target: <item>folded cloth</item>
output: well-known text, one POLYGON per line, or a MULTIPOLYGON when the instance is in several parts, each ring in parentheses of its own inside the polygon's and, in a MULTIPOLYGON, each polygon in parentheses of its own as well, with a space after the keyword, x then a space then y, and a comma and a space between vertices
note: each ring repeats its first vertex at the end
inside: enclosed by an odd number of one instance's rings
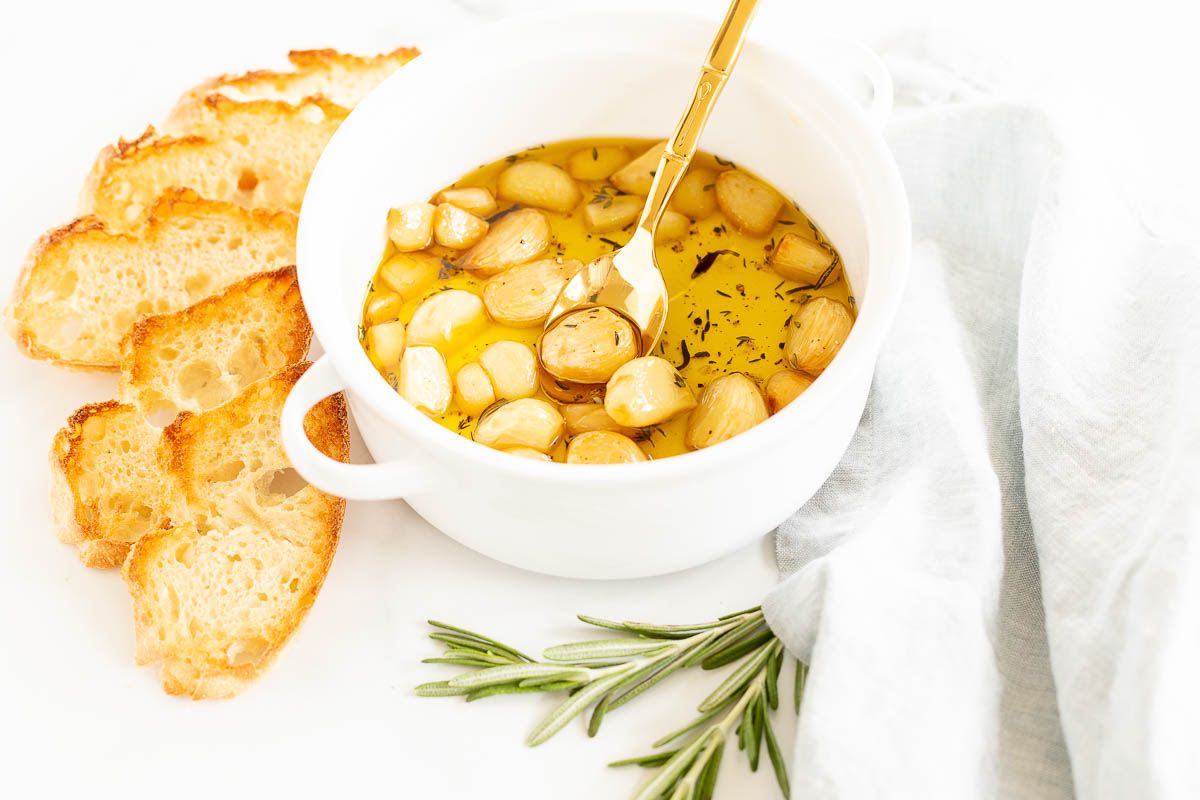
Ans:
POLYGON ((1200 249, 1156 239, 1105 186, 1102 167, 1081 169, 1042 113, 1002 102, 916 53, 892 52, 887 59, 897 83, 897 110, 887 133, 907 184, 914 220, 913 278, 883 353, 860 428, 840 465, 817 495, 777 531, 777 558, 785 579, 765 600, 766 618, 791 651, 811 665, 791 768, 794 797, 1057 798, 1200 797, 1200 751, 1189 725, 1200 713, 1200 413, 1200 249))

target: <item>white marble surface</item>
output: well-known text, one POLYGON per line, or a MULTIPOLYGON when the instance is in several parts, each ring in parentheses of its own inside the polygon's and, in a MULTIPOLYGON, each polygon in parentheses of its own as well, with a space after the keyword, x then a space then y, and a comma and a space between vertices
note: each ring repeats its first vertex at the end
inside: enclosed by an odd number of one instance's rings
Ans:
MULTIPOLYGON (((414 698, 409 689, 439 672, 417 662, 436 651, 423 637, 425 616, 454 621, 533 647, 579 635, 572 613, 680 621, 753 605, 776 578, 767 540, 720 562, 669 578, 593 584, 532 575, 477 557, 429 528, 401 503, 355 504, 348 515, 341 549, 319 601, 284 656, 259 685, 234 702, 196 704, 162 696, 152 672, 132 664, 132 628, 125 589, 116 575, 85 570, 50 531, 45 455, 53 433, 76 406, 113 395, 112 377, 66 373, 23 359, 6 337, 0 341, 0 506, 5 524, 0 539, 0 736, 5 765, 0 785, 87 791, 90 796, 286 792, 413 797, 621 797, 632 792, 639 775, 602 767, 607 760, 642 752, 658 733, 683 722, 705 685, 688 675, 609 718, 599 738, 589 742, 577 724, 537 751, 524 748, 523 736, 552 704, 548 699, 499 698, 475 705, 414 698)), ((41 231, 70 219, 80 182, 99 146, 163 116, 181 89, 210 73, 273 65, 291 47, 333 46, 362 51, 427 42, 452 26, 533 2, 241 3, 219 0, 187 8, 139 0, 116 7, 97 3, 27 4, 8 12, 0 36, 0 69, 10 110, 0 131, 0 285, 11 286, 25 249, 41 231)), ((831 7, 765 0, 759 25, 783 36, 791 25, 816 25, 873 42, 912 28, 947 36, 958 30, 994 44, 998 75, 1015 91, 1055 100, 1077 124, 1095 132, 1094 145, 1113 150, 1114 171, 1132 183, 1194 180, 1196 116, 1175 114, 1193 57, 1180 54, 1187 26, 1126 18, 1064 0, 997 4, 924 0, 902 4, 861 0, 831 7)), ((769 770, 752 777, 740 758, 725 759, 721 797, 775 797, 769 770)), ((1156 208, 1150 202, 1146 213, 1163 226, 1188 218, 1180 207, 1156 208)), ((788 749, 791 725, 777 726, 788 749)), ((722 2, 688 3, 715 10, 722 2)))

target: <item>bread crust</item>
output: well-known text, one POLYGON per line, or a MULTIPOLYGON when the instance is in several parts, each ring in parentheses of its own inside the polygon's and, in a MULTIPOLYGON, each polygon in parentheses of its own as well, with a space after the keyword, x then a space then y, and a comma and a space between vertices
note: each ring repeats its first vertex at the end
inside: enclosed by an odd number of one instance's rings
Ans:
POLYGON ((120 568, 128 556, 132 545, 126 542, 104 541, 88 541, 79 543, 77 553, 83 565, 89 568, 106 570, 120 568))
POLYGON ((154 582, 153 565, 156 558, 161 557, 161 549, 170 545, 175 538, 217 534, 221 532, 200 533, 194 524, 189 523, 178 528, 165 529, 142 538, 130 552, 122 567, 122 574, 133 600, 135 629, 135 662, 143 666, 159 664, 162 687, 167 694, 199 700, 231 698, 247 688, 272 665, 301 624, 314 603, 328 573, 337 545, 336 532, 323 550, 317 552, 318 561, 310 580, 296 599, 282 634, 268 645, 253 662, 234 665, 222 663, 215 653, 202 658, 189 658, 183 654, 176 654, 162 645, 154 634, 154 619, 149 588, 154 582))
POLYGON ((80 215, 95 217, 96 198, 107 182, 111 182, 111 172, 113 165, 146 157, 157 150, 203 144, 205 140, 198 136, 171 137, 160 135, 154 125, 148 125, 142 134, 132 139, 119 138, 115 144, 107 145, 99 152, 80 190, 78 205, 80 215))
POLYGON ((156 200, 147 213, 145 223, 140 230, 144 232, 153 231, 168 219, 178 217, 191 217, 211 215, 224 216, 231 213, 247 217, 255 226, 270 227, 279 224, 289 227, 294 236, 296 225, 296 214, 285 209, 256 208, 250 209, 225 201, 205 198, 192 189, 184 187, 169 187, 156 200))
MULTIPOLYGON (((218 507, 205 495, 212 481, 205 474, 215 466, 205 459, 200 443, 203 438, 212 436, 214 431, 247 427, 260 412, 264 396, 277 411, 282 409, 283 399, 312 363, 303 361, 250 386, 239 395, 222 406, 202 414, 182 412, 163 430, 159 453, 162 470, 174 479, 179 494, 194 516, 237 514, 244 523, 263 522, 254 512, 243 509, 241 513, 218 507)), ((344 395, 338 393, 323 400, 310 410, 305 420, 305 429, 313 445, 329 457, 346 463, 349 458, 349 424, 344 395)), ((310 486, 303 490, 325 499, 316 514, 328 528, 340 529, 347 501, 323 493, 310 486)), ((260 472, 290 468, 280 443, 277 453, 258 453, 260 472)))
POLYGON ((29 358, 48 361, 62 367, 80 371, 112 372, 116 369, 116 364, 97 364, 64 358, 52 351, 39 345, 33 332, 26 323, 23 307, 28 296, 35 271, 53 249, 80 238, 96 234, 109 235, 105 223, 94 216, 83 216, 41 235, 30 249, 20 270, 10 298, 4 309, 4 322, 6 330, 22 352, 29 358))
POLYGON ((138 349, 158 332, 174 327, 192 325, 196 320, 218 315, 223 301, 230 295, 247 292, 250 288, 265 282, 282 286, 284 294, 283 302, 296 307, 300 315, 291 315, 292 323, 287 332, 288 341, 295 343, 289 349, 300 350, 300 355, 291 362, 299 361, 310 347, 312 330, 304 311, 296 276, 296 267, 292 265, 252 275, 230 285, 221 291, 179 311, 143 317, 121 339, 122 360, 118 368, 136 374, 152 366, 139 357, 138 349))
POLYGON ((363 56, 345 53, 329 48, 320 49, 292 50, 288 52, 288 60, 296 67, 298 72, 308 69, 317 68, 333 64, 339 64, 349 69, 359 67, 367 67, 386 61, 399 61, 398 65, 408 62, 420 54, 420 50, 415 47, 400 47, 390 52, 371 56, 363 56))
MULTIPOLYGON (((204 498, 205 470, 212 467, 199 444, 204 437, 220 433, 224 426, 237 425, 260 413, 265 392, 272 407, 281 408, 284 396, 311 364, 304 361, 250 387, 231 402, 203 414, 183 413, 163 430, 160 457, 163 470, 175 482, 192 516, 192 522, 146 535, 133 545, 123 565, 123 575, 135 604, 136 658, 139 664, 161 663, 161 680, 165 692, 200 699, 231 697, 244 689, 270 665, 298 627, 317 596, 330 567, 338 543, 346 505, 345 500, 326 495, 308 486, 320 507, 315 517, 295 516, 297 524, 308 518, 317 522, 317 529, 306 536, 265 523, 252 514, 244 518, 228 517, 204 498), (220 653, 191 654, 172 651, 155 634, 154 599, 149 588, 154 582, 154 564, 165 548, 192 537, 226 534, 247 530, 310 553, 317 561, 290 610, 287 623, 252 663, 232 665, 222 661, 220 653)), ((349 422, 344 398, 340 393, 320 403, 306 420, 306 428, 315 446, 343 463, 349 459, 349 422)), ((288 464, 285 457, 268 467, 288 464)), ((261 454, 269 462, 271 454, 261 454)))
POLYGON ((197 137, 208 142, 212 136, 221 134, 233 115, 242 115, 263 117, 274 123, 293 117, 312 123, 327 121, 336 124, 350 114, 350 109, 319 95, 308 97, 295 104, 273 98, 259 98, 248 100, 238 100, 219 94, 207 94, 200 104, 204 113, 197 116, 185 135, 174 137, 164 135, 160 138, 179 141, 197 137), (316 112, 323 116, 318 119, 316 112))
POLYGON ((344 53, 331 49, 294 50, 289 52, 288 59, 294 69, 290 71, 256 70, 238 74, 223 74, 204 81, 183 94, 169 116, 167 128, 172 131, 186 131, 195 116, 197 106, 203 104, 209 95, 224 94, 238 100, 263 99, 286 100, 298 91, 302 96, 289 98, 294 101, 320 97, 340 105, 353 105, 323 92, 306 90, 305 84, 319 83, 321 76, 331 80, 337 71, 360 75, 379 73, 380 80, 420 54, 418 48, 400 47, 390 52, 371 56, 362 56, 344 53))
POLYGON ((91 418, 120 408, 121 404, 115 400, 86 405, 76 410, 54 437, 49 457, 52 475, 51 502, 55 531, 60 541, 66 544, 75 545, 100 537, 96 521, 97 507, 82 502, 78 490, 78 478, 82 470, 80 445, 84 423, 91 418))
POLYGON ((151 125, 137 139, 120 141, 100 150, 82 190, 80 200, 81 213, 92 214, 121 229, 136 226, 152 199, 171 185, 185 185, 213 199, 235 202, 249 208, 270 207, 298 212, 308 174, 325 143, 350 110, 318 96, 294 104, 272 99, 235 100, 219 94, 211 94, 187 107, 186 114, 175 121, 172 134, 162 134, 151 125), (255 171, 264 166, 264 160, 276 183, 270 196, 242 191, 240 171, 255 171), (267 134, 277 139, 287 131, 297 147, 288 152, 264 149, 260 137, 267 134), (296 174, 287 176, 276 169, 291 156, 296 174))
MULTIPOLYGON (((120 397, 127 402, 137 402, 137 389, 152 382, 163 367, 149 350, 154 341, 174 333, 200 330, 219 325, 228 314, 230 303, 242 299, 256 298, 274 308, 273 315, 283 316, 273 327, 270 346, 281 352, 282 365, 294 364, 304 359, 311 346, 312 332, 301 298, 295 266, 287 266, 276 270, 255 274, 230 285, 220 292, 180 311, 141 318, 123 337, 120 346, 120 397)), ((155 409, 143 408, 148 414, 155 409)))
MULTIPOLYGON (((96 467, 87 463, 89 445, 88 434, 89 426, 97 426, 102 437, 111 420, 118 421, 120 417, 133 417, 141 422, 141 412, 134 407, 114 400, 86 405, 74 412, 66 424, 55 436, 50 453, 50 463, 52 476, 51 504, 55 530, 60 541, 75 546, 82 562, 88 567, 104 569, 115 568, 123 562, 130 548, 131 542, 110 536, 105 525, 106 513, 95 498, 86 498, 80 488, 89 470, 96 467)), ((156 525, 169 524, 174 494, 169 489, 151 497, 141 498, 150 522, 156 525)))
POLYGON ((5 327, 23 353, 33 359, 49 361, 57 366, 80 371, 112 372, 119 368, 118 360, 102 361, 73 358, 39 342, 33 319, 40 309, 32 294, 40 271, 52 269, 51 260, 61 252, 84 247, 138 247, 155 241, 175 220, 211 217, 226 219, 250 235, 269 234, 295 240, 296 216, 287 210, 246 209, 231 203, 206 199, 189 188, 171 188, 156 200, 139 226, 129 231, 114 230, 109 224, 95 216, 80 217, 39 237, 26 257, 4 313, 5 327))

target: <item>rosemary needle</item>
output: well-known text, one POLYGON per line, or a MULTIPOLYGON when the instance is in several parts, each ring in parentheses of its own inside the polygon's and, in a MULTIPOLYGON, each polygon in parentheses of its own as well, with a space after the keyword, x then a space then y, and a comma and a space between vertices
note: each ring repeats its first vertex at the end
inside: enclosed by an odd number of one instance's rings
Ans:
MULTIPOLYGON (((414 691, 425 697, 463 696, 468 702, 501 694, 566 693, 561 703, 528 735, 528 745, 539 746, 591 707, 587 735, 596 736, 606 716, 682 669, 699 666, 706 670, 735 665, 699 706, 697 718, 653 742, 654 749, 672 745, 672 749, 613 762, 609 766, 639 766, 656 770, 635 796, 636 800, 712 798, 726 744, 732 735, 755 771, 765 749, 784 797, 790 792, 787 771, 770 719, 779 704, 778 682, 786 656, 782 645, 765 622, 760 608, 752 608, 703 623, 676 625, 614 621, 580 615, 579 620, 594 627, 627 635, 558 645, 546 649, 539 661, 512 647, 472 631, 432 620, 430 638, 447 647, 441 658, 426 658, 424 662, 464 667, 468 670, 450 679, 422 684, 414 691)), ((808 668, 798 660, 795 664, 795 709, 798 714, 808 668)))

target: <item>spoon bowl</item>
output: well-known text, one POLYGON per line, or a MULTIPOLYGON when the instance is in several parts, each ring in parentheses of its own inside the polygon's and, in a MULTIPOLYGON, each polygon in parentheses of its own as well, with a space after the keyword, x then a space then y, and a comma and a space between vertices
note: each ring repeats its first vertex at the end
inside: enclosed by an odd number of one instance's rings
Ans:
POLYGON ((667 310, 667 290, 655 258, 653 238, 647 231, 638 228, 628 243, 618 250, 594 260, 573 276, 564 287, 550 313, 545 332, 549 332, 575 312, 598 306, 610 308, 631 322, 639 336, 639 355, 652 352, 665 327, 667 310))
MULTIPOLYGON (((639 355, 650 354, 657 344, 666 324, 668 293, 655 257, 654 244, 657 227, 678 184, 689 167, 710 114, 738 58, 757 0, 733 0, 710 48, 692 99, 670 139, 666 142, 640 218, 628 243, 613 253, 600 257, 578 272, 563 288, 545 323, 543 337, 573 314, 599 306, 607 307, 633 324, 639 343, 639 355)), ((539 358, 544 369, 559 378, 567 378, 541 359, 541 343, 539 339, 539 358)))

